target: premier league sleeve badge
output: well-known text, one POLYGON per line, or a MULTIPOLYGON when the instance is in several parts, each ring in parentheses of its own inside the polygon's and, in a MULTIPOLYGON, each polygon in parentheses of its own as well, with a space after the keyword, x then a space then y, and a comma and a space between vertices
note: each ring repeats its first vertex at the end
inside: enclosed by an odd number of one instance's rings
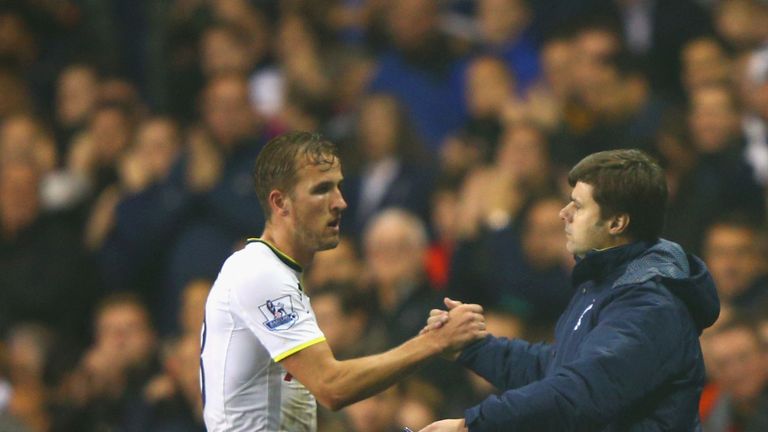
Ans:
POLYGON ((288 295, 273 300, 269 300, 263 305, 258 307, 266 319, 263 323, 269 330, 274 331, 285 330, 291 328, 297 320, 298 316, 294 311, 291 297, 288 295))

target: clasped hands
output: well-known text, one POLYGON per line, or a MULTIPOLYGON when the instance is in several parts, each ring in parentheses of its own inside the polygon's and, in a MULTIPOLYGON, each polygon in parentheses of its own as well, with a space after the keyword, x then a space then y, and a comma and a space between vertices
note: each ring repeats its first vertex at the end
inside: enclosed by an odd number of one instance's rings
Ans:
POLYGON ((443 356, 451 360, 455 360, 464 348, 470 343, 484 338, 488 335, 482 306, 475 304, 466 304, 446 297, 444 300, 447 310, 437 309, 431 310, 426 324, 420 332, 421 336, 432 332, 439 333, 446 344, 443 350, 443 356))

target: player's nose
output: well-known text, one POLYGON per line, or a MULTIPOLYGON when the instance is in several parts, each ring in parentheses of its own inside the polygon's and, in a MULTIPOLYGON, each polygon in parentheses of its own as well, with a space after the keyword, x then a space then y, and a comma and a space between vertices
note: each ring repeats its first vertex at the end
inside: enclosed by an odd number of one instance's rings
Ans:
POLYGON ((348 206, 347 202, 346 201, 340 191, 339 191, 337 196, 334 202, 333 208, 342 211, 340 210, 345 210, 348 206))

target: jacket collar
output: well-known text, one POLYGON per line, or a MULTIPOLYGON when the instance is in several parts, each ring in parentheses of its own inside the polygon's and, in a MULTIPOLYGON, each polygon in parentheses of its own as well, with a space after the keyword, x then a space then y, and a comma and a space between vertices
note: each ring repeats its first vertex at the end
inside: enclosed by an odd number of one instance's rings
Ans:
POLYGON ((601 281, 619 269, 625 268, 628 263, 640 255, 654 244, 652 242, 642 241, 636 241, 631 243, 603 250, 596 250, 589 252, 582 258, 576 258, 576 264, 573 271, 572 277, 573 285, 577 286, 588 280, 601 281))

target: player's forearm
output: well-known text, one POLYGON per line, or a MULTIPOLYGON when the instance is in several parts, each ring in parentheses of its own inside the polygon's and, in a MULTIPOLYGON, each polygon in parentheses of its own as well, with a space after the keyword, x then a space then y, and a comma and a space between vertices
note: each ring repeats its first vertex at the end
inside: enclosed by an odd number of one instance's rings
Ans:
POLYGON ((426 361, 442 352, 444 348, 432 335, 420 335, 395 348, 380 354, 338 362, 334 371, 326 376, 326 398, 319 401, 332 409, 339 409, 382 391, 393 384, 401 378, 415 370, 426 361))

